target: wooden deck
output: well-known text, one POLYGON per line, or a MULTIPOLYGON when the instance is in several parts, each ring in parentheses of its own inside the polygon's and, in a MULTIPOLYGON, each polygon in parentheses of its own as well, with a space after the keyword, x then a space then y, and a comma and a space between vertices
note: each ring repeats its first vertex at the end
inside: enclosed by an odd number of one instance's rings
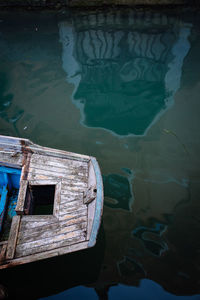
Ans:
POLYGON ((103 206, 103 189, 101 175, 96 159, 88 156, 42 147, 32 144, 29 140, 25 140, 0 136, 0 165, 22 169, 18 199, 16 207, 16 214, 13 218, 8 240, 0 242, 0 268, 4 268, 37 260, 67 253, 90 247, 95 244, 98 230, 100 225, 103 206), (34 215, 30 214, 31 200, 27 198, 28 191, 37 186, 54 186, 55 190, 53 207, 53 211, 51 215, 34 215))

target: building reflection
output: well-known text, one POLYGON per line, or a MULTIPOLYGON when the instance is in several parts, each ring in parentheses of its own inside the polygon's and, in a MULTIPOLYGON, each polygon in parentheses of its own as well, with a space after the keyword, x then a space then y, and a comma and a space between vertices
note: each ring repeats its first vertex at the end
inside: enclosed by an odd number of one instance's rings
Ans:
MULTIPOLYGON (((191 295, 200 293, 200 284, 199 251, 200 247, 199 236, 200 223, 199 216, 199 183, 191 180, 193 175, 198 181, 198 173, 190 166, 191 178, 185 175, 180 166, 180 181, 170 164, 175 164, 173 159, 168 165, 162 160, 157 162, 152 153, 161 151, 158 144, 152 149, 142 150, 140 171, 134 170, 134 190, 132 172, 135 161, 131 162, 132 156, 138 154, 133 152, 128 156, 119 148, 118 156, 124 156, 124 160, 114 163, 106 169, 104 180, 106 190, 103 222, 105 233, 100 233, 97 246, 87 252, 76 253, 70 256, 58 257, 54 259, 5 271, 2 275, 1 282, 16 299, 34 299, 59 293, 70 288, 81 285, 93 288, 100 299, 109 299, 109 291, 115 286, 122 284, 134 287, 138 287, 144 278, 149 278, 171 293, 177 295, 191 295), (152 164, 145 164, 144 159, 152 160, 152 164), (151 169, 162 170, 155 175, 151 169)), ((173 105, 175 92, 179 89, 183 62, 190 48, 189 38, 191 29, 190 25, 171 17, 156 13, 138 13, 128 10, 127 12, 101 13, 71 13, 71 21, 62 21, 59 25, 63 54, 63 67, 67 74, 67 80, 74 85, 73 101, 81 111, 81 123, 90 127, 100 127, 118 136, 135 135, 145 135, 150 127, 173 105)), ((105 154, 106 164, 115 159, 110 154, 116 150, 114 145, 109 145, 111 151, 105 154)), ((4 104, 1 108, 3 118, 7 121, 7 109, 4 104)), ((12 102, 12 97, 3 91, 4 103, 8 100, 12 102)), ((89 138, 82 143, 86 144, 90 142, 89 138)), ((50 131, 48 127, 44 132, 50 131)))
POLYGON ((113 133, 121 136, 134 135, 145 135, 149 129, 174 102, 174 96, 180 85, 183 61, 190 48, 189 37, 191 29, 190 24, 180 23, 174 18, 157 13, 129 11, 126 13, 122 12, 106 13, 94 13, 79 15, 73 14, 70 22, 60 22, 60 39, 63 49, 63 67, 67 74, 67 80, 75 85, 73 100, 81 112, 81 123, 86 126, 106 129, 113 133))

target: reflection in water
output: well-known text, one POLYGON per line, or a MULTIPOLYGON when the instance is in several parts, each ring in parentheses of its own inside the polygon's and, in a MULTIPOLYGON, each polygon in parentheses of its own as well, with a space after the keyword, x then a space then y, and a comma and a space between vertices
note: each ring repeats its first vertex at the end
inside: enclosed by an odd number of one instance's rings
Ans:
POLYGON ((175 11, 168 13, 127 9, 117 10, 111 12, 69 11, 60 14, 36 13, 17 14, 1 12, 0 38, 0 133, 11 135, 19 135, 42 145, 96 156, 104 173, 105 201, 103 217, 105 240, 100 232, 97 247, 88 252, 78 252, 71 256, 60 257, 0 273, 0 283, 6 287, 10 296, 16 299, 39 298, 51 295, 53 299, 80 297, 76 294, 86 292, 88 299, 116 299, 125 297, 135 299, 150 300, 149 291, 154 295, 159 292, 159 299, 181 296, 200 294, 200 242, 199 238, 200 222, 200 205, 199 201, 200 189, 200 155, 199 116, 200 112, 199 55, 200 44, 199 23, 199 12, 195 22, 194 14, 176 15, 175 11), (175 92, 177 101, 173 104, 175 92), (83 118, 80 123, 80 111, 83 118), (183 149, 188 149, 189 155, 183 149))
POLYGON ((131 170, 124 168, 126 170, 125 172, 129 174, 128 178, 124 176, 117 174, 110 174, 106 176, 104 174, 103 179, 104 191, 105 201, 105 205, 115 209, 119 208, 127 210, 131 210, 131 206, 133 202, 133 198, 132 183, 133 176, 131 170))
POLYGON ((133 259, 129 257, 125 256, 123 260, 119 262, 118 263, 118 271, 121 277, 122 276, 131 276, 138 277, 136 276, 140 277, 138 278, 146 276, 146 273, 144 269, 143 270, 143 266, 133 259))
POLYGON ((60 22, 60 37, 63 47, 63 67, 67 74, 67 80, 75 85, 75 90, 73 96, 74 103, 79 107, 83 124, 90 127, 103 128, 121 136, 132 135, 145 135, 148 130, 173 103, 173 98, 180 85, 183 60, 189 51, 190 45, 188 39, 190 32, 190 25, 184 23, 178 27, 175 20, 166 17, 163 22, 159 15, 146 16, 138 13, 131 12, 125 16, 118 14, 96 14, 84 15, 78 18, 73 18, 71 22, 60 22))
POLYGON ((140 226, 134 229, 132 233, 133 235, 134 236, 140 239, 143 243, 146 249, 152 254, 157 256, 161 256, 163 253, 164 252, 168 250, 168 248, 167 243, 163 240, 162 236, 165 231, 167 230, 167 226, 163 224, 157 223, 155 223, 155 226, 151 228, 146 227, 144 226, 140 226))
POLYGON ((13 127, 16 135, 17 134, 18 136, 18 131, 16 126, 16 122, 21 118, 24 112, 23 110, 16 109, 16 112, 10 116, 9 113, 9 109, 12 103, 13 97, 15 97, 11 94, 8 94, 7 92, 8 84, 8 80, 6 74, 1 72, 0 75, 0 118, 9 123, 13 124, 13 127))

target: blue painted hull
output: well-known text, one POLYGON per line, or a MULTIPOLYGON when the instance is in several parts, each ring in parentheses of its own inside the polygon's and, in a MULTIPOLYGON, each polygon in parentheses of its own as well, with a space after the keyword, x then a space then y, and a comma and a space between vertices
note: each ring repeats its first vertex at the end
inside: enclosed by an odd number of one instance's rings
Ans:
POLYGON ((10 219, 11 218, 16 214, 15 212, 15 208, 17 200, 17 195, 18 193, 12 191, 16 190, 19 191, 20 182, 20 178, 21 170, 17 169, 0 166, 0 232, 2 231, 3 223, 6 215, 6 211, 8 211, 8 215, 10 219), (8 197, 10 193, 11 197, 8 197))

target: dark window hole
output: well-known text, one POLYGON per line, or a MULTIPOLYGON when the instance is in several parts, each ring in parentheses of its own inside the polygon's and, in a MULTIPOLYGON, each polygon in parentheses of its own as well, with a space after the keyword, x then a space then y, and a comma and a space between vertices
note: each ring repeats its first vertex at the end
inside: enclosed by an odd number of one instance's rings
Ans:
POLYGON ((55 185, 28 185, 27 190, 25 205, 25 214, 32 215, 52 215, 53 213, 54 200, 55 190, 55 185))

